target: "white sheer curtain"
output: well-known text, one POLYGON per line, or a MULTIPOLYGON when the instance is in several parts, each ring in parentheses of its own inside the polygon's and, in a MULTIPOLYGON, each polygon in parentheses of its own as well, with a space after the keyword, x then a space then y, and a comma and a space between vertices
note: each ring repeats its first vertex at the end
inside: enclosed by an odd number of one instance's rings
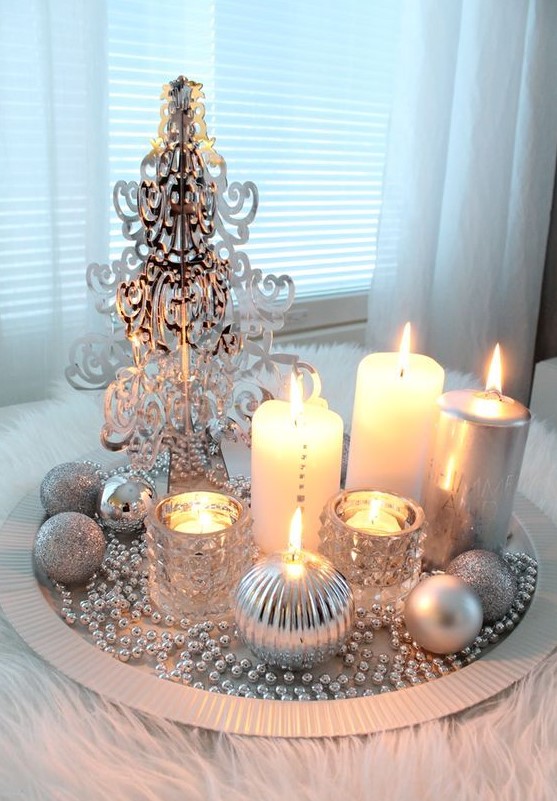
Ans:
POLYGON ((523 399, 527 396, 532 362, 557 148, 557 4, 552 0, 449 0, 408 0, 403 5, 398 82, 392 118, 377 258, 369 299, 368 342, 373 349, 392 349, 405 320, 413 321, 417 347, 451 368, 482 374, 495 341, 500 340, 505 352, 505 390, 523 399))
POLYGON ((63 375, 69 342, 86 327, 84 266, 108 249, 108 167, 105 101, 106 70, 105 7, 103 0, 92 2, 29 0, 18 4, 0 0, 0 48, 2 68, 0 72, 0 135, 3 179, 0 205, 0 405, 44 397, 51 377, 63 375))

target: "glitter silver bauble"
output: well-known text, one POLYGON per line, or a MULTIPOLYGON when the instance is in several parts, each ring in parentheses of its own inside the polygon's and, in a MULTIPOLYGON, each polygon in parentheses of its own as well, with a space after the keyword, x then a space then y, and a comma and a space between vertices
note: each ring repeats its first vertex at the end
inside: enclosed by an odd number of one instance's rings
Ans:
POLYGON ((156 495, 154 486, 144 478, 122 474, 117 474, 107 479, 98 498, 98 507, 97 512, 102 526, 111 533, 118 536, 139 534, 143 530, 144 519, 151 504, 156 495))
POLYGON ((86 582, 100 567, 104 558, 106 543, 102 529, 96 522, 84 514, 73 512, 62 512, 51 517, 39 528, 34 545, 34 556, 39 567, 54 581, 64 584, 80 584, 86 582))
POLYGON ((471 644, 482 627, 483 615, 480 599, 463 580, 455 576, 443 574, 429 577, 420 582, 411 592, 406 600, 404 614, 407 629, 413 639, 423 648, 438 654, 456 653, 471 644))
POLYGON ((98 468, 93 465, 79 462, 71 462, 58 465, 50 470, 43 479, 40 488, 40 497, 41 503, 49 516, 68 511, 78 512, 90 516, 95 514, 98 495, 104 482, 98 472, 98 468))
POLYGON ((241 637, 258 658, 270 665, 278 665, 284 668, 302 668, 323 660, 337 651, 350 631, 354 612, 353 596, 347 581, 328 560, 305 551, 301 551, 297 562, 293 562, 290 553, 274 554, 256 563, 241 579, 236 592, 235 618, 241 637))
POLYGON ((505 560, 497 553, 485 550, 471 550, 461 554, 451 561, 447 568, 446 573, 459 577, 479 595, 483 611, 484 623, 491 623, 497 621, 505 615, 511 606, 517 593, 517 578, 505 560))

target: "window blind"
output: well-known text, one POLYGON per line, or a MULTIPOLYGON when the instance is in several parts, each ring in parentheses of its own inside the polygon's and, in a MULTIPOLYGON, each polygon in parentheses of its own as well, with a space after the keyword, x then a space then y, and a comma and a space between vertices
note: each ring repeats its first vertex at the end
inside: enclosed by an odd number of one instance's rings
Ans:
MULTIPOLYGON (((261 0, 159 3, 113 0, 109 4, 109 123, 110 183, 138 178, 138 167, 158 124, 158 95, 161 84, 182 73, 204 84, 209 135, 216 137, 216 148, 227 160, 229 181, 254 180, 259 188, 260 204, 247 247, 253 265, 267 272, 291 274, 299 297, 352 292, 368 287, 373 266, 381 202, 399 18, 398 3, 387 0, 350 0, 342 3, 311 0, 302 3, 261 0)), ((117 257, 121 249, 120 223, 113 213, 111 229, 111 258, 117 257)))

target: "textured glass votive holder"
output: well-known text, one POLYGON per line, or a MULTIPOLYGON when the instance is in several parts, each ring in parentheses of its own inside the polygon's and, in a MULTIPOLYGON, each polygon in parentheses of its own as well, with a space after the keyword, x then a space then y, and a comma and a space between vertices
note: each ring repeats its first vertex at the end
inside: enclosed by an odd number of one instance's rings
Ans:
POLYGON ((237 499, 224 493, 199 491, 183 493, 163 498, 150 511, 146 519, 146 537, 151 599, 159 609, 178 618, 187 618, 226 613, 232 608, 233 594, 242 575, 252 564, 253 546, 250 511, 237 499))
POLYGON ((320 552, 331 560, 335 566, 347 579, 351 585, 357 602, 364 604, 377 603, 398 605, 416 584, 419 580, 425 535, 425 520, 423 510, 416 502, 394 494, 376 490, 347 490, 341 492, 329 500, 321 516, 322 522, 320 552), (375 504, 377 523, 369 514, 370 504, 375 504))

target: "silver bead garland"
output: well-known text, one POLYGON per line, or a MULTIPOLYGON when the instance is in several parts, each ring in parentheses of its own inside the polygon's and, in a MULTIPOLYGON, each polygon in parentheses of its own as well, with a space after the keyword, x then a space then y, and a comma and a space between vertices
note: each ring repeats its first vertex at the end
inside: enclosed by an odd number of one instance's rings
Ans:
MULTIPOLYGON (((139 537, 126 546, 115 537, 108 544, 105 559, 99 573, 92 577, 83 596, 79 596, 63 585, 55 584, 61 600, 61 615, 67 624, 84 628, 98 648, 121 662, 151 663, 158 678, 217 693, 273 700, 327 700, 368 696, 402 689, 440 678, 477 660, 483 652, 516 627, 534 594, 537 572, 537 561, 525 553, 506 554, 505 560, 517 578, 517 594, 507 613, 493 624, 483 627, 473 643, 458 653, 439 657, 427 652, 407 633, 403 617, 390 605, 357 609, 352 630, 337 656, 312 671, 271 668, 248 653, 241 641, 234 621, 230 619, 195 621, 164 616, 152 606, 149 595, 147 572, 144 562, 145 544, 139 537)), ((243 476, 225 483, 216 475, 211 478, 216 486, 232 494, 249 496, 249 481, 243 476)))

